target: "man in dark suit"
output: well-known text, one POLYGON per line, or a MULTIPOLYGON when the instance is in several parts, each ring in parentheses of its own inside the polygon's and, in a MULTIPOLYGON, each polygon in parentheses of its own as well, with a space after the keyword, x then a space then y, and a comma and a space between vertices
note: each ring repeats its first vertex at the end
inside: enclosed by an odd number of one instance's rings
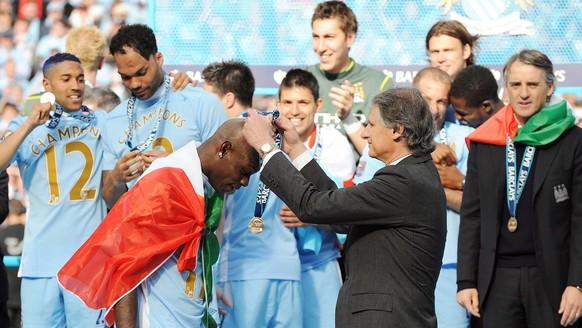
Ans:
POLYGON ((462 206, 458 253, 457 299, 474 317, 475 324, 484 327, 559 327, 569 325, 582 327, 579 319, 582 313, 582 149, 582 129, 574 126, 574 117, 564 101, 551 102, 555 79, 553 66, 547 55, 535 50, 524 50, 510 58, 504 69, 504 76, 510 103, 469 136, 470 152, 462 206))
MULTIPOLYGON (((3 254, 0 249, 0 327, 10 327, 10 322, 7 308, 8 294, 8 279, 6 269, 3 262, 3 254)), ((0 224, 4 221, 8 214, 8 204, 9 200, 8 187, 8 175, 5 170, 0 171, 0 224)))
POLYGON ((293 163, 274 147, 268 119, 252 112, 245 125, 244 134, 250 144, 262 154, 264 162, 261 178, 293 211, 301 221, 309 223, 347 225, 349 230, 346 246, 346 280, 339 294, 336 313, 336 327, 436 327, 434 304, 434 291, 441 264, 446 232, 446 204, 444 192, 430 154, 434 147, 433 139, 434 127, 428 106, 418 91, 410 88, 396 88, 387 90, 374 97, 368 125, 361 136, 369 143, 371 156, 381 160, 388 165, 379 170, 370 181, 348 188, 332 190, 333 183, 327 183, 329 191, 316 187, 329 180, 300 140, 291 123, 282 117, 275 123, 284 133, 285 149, 293 163))

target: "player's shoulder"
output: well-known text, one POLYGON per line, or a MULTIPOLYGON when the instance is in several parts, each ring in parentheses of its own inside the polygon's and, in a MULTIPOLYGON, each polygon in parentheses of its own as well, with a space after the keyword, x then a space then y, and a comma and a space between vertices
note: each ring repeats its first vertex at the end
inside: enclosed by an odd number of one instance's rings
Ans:
POLYGON ((179 100, 186 101, 198 101, 208 99, 216 99, 216 96, 210 93, 199 87, 195 87, 188 85, 182 90, 173 91, 172 96, 179 100))
POLYGON ((446 129, 451 133, 465 137, 474 131, 474 128, 450 122, 445 122, 446 129))
POLYGON ((120 103, 113 109, 108 113, 106 115, 107 120, 119 119, 121 117, 127 117, 127 108, 129 99, 126 99, 120 103))

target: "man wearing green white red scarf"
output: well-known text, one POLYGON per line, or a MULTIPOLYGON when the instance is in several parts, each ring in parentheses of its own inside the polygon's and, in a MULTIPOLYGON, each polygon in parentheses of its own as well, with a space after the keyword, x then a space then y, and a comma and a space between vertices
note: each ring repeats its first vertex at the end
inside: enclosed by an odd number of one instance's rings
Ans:
POLYGON ((466 138, 470 148, 466 181, 461 209, 461 219, 458 252, 457 300, 473 315, 473 323, 483 327, 557 327, 569 325, 582 328, 579 318, 582 314, 582 183, 582 129, 574 126, 575 118, 565 101, 550 102, 555 87, 552 63, 546 55, 536 50, 524 50, 510 58, 503 71, 510 103, 466 138))

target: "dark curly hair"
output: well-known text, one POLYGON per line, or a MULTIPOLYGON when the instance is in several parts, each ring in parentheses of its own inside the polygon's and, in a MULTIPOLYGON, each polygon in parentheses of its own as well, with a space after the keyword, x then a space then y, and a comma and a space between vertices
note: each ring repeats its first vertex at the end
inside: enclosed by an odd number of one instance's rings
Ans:
POLYGON ((498 99, 497 90, 498 92, 498 85, 490 69, 479 65, 472 65, 460 71, 451 85, 449 96, 463 99, 468 107, 475 108, 479 108, 484 101, 494 99, 494 100, 498 99))
POLYGON ((155 56, 158 51, 155 35, 152 29, 145 25, 141 24, 124 25, 120 28, 116 35, 114 35, 110 42, 109 49, 111 54, 114 55, 118 53, 124 54, 127 52, 122 48, 127 47, 131 48, 147 60, 153 55, 155 56))

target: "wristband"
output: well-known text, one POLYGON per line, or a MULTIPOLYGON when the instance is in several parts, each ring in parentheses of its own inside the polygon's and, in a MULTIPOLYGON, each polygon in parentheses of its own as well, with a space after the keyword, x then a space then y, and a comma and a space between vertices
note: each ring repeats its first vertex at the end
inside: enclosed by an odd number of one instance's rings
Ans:
POLYGON ((355 133, 359 130, 361 125, 362 125, 356 116, 350 113, 345 118, 341 120, 344 129, 348 135, 355 133))

